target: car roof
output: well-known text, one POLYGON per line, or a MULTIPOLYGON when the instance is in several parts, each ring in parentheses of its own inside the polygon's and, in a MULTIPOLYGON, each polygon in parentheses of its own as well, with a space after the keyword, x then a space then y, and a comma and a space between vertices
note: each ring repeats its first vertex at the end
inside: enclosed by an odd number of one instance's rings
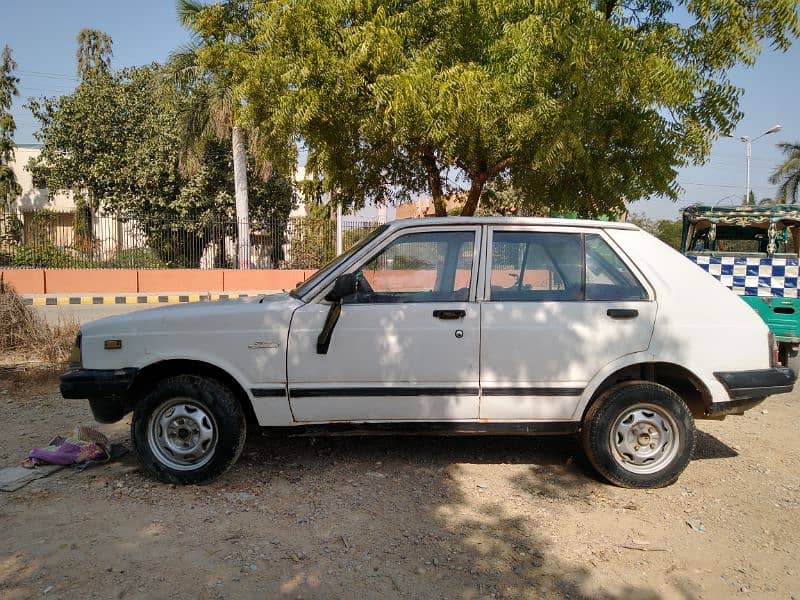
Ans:
POLYGON ((426 218, 398 219, 390 222, 389 225, 392 229, 423 226, 504 225, 516 226, 521 225, 571 227, 639 230, 637 226, 631 223, 593 220, 558 218, 524 217, 428 217, 426 218))

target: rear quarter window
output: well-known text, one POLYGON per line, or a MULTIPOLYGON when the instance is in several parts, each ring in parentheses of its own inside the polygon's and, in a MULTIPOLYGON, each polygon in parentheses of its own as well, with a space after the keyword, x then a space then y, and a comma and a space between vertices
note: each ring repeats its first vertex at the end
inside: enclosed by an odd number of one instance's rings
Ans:
POLYGON ((599 234, 585 234, 585 251, 586 284, 585 293, 586 301, 631 301, 647 299, 647 293, 632 272, 616 253, 599 234))

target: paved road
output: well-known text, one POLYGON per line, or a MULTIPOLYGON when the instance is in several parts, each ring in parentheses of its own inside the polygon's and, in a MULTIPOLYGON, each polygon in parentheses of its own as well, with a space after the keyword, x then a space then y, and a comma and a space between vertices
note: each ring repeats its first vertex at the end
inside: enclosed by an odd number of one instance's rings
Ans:
POLYGON ((76 320, 81 324, 90 321, 110 316, 130 313, 136 311, 159 306, 168 306, 168 304, 126 304, 112 305, 69 305, 47 306, 37 306, 33 307, 51 324, 56 325, 62 322, 76 320))

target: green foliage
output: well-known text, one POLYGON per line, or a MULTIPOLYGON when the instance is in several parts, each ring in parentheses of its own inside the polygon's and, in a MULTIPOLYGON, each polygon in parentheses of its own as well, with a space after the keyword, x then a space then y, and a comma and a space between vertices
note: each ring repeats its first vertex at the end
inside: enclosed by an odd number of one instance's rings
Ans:
POLYGON ((86 80, 96 76, 108 75, 111 65, 111 57, 113 53, 113 45, 112 38, 104 32, 91 29, 82 29, 77 36, 78 47, 76 53, 77 72, 80 79, 86 80))
POLYGON ((13 212, 4 214, 0 211, 0 242, 8 242, 19 243, 23 237, 24 225, 21 219, 13 212))
POLYGON ((260 129, 269 153, 285 172, 294 166, 298 138, 308 147, 307 169, 337 202, 358 206, 368 201, 398 200, 423 191, 433 195, 439 214, 444 212, 443 196, 454 191, 466 193, 464 215, 476 212, 487 185, 507 176, 534 209, 543 197, 552 209, 595 215, 623 208, 623 200, 658 194, 677 198, 676 169, 686 164, 703 162, 718 131, 730 131, 741 116, 738 105, 741 92, 730 83, 727 73, 736 64, 753 64, 763 44, 785 50, 800 31, 796 0, 755 0, 748 2, 587 1, 461 0, 372 1, 350 0, 230 0, 199 9, 192 26, 206 43, 200 58, 208 66, 221 66, 230 78, 237 97, 245 98, 240 119, 260 129))
POLYGON ((57 247, 49 240, 27 243, 15 247, 12 253, 11 266, 15 267, 56 268, 79 268, 92 266, 89 261, 73 255, 62 249, 57 247))
POLYGON ((54 230, 59 216, 53 211, 46 209, 36 211, 32 215, 29 227, 29 239, 35 244, 51 242, 55 234, 54 230))
POLYGON ((335 238, 335 224, 329 219, 309 216, 293 223, 291 240, 290 257, 293 268, 306 269, 315 269, 330 262, 336 255, 335 238))
POLYGON ((9 163, 14 157, 14 145, 13 138, 16 128, 16 123, 10 111, 14 97, 19 95, 17 86, 19 79, 12 73, 16 70, 17 65, 13 58, 9 47, 5 46, 0 57, 0 197, 7 203, 14 199, 21 191, 14 172, 10 168, 9 163))
POLYGON ((779 203, 797 203, 800 199, 800 143, 783 143, 778 145, 785 155, 785 160, 774 170, 769 179, 770 183, 779 185, 776 195, 776 201, 779 203))
MULTIPOLYGON (((33 100, 28 104, 42 127, 36 136, 43 145, 41 154, 29 165, 38 185, 47 186, 51 191, 72 190, 96 212, 99 208, 116 213, 156 215, 166 218, 205 218, 232 215, 233 184, 230 140, 205 139, 191 169, 181 164, 179 149, 185 146, 187 125, 186 114, 196 102, 195 96, 172 84, 174 73, 157 64, 112 72, 100 72, 81 82, 74 93, 60 97, 33 100)), ((251 163, 255 214, 262 215, 266 209, 259 202, 271 202, 275 214, 288 214, 294 200, 291 185, 283 185, 277 193, 275 183, 286 179, 272 173, 264 182, 251 163)))
POLYGON ((150 248, 135 248, 121 250, 116 253, 113 258, 103 266, 110 268, 130 268, 153 269, 160 269, 167 268, 169 265, 159 256, 157 252, 150 248))
POLYGON ((81 82, 73 93, 56 98, 33 99, 27 104, 40 124, 40 130, 34 135, 42 144, 42 153, 28 165, 37 184, 48 187, 52 193, 63 190, 72 190, 77 197, 82 197, 94 212, 101 208, 115 211, 138 210, 147 211, 168 206, 179 190, 180 180, 175 149, 178 139, 176 111, 165 100, 159 82, 160 66, 152 65, 108 73, 101 73, 81 82))
POLYGON ((641 215, 631 215, 630 221, 657 238, 679 251, 681 250, 682 220, 653 220, 641 215))

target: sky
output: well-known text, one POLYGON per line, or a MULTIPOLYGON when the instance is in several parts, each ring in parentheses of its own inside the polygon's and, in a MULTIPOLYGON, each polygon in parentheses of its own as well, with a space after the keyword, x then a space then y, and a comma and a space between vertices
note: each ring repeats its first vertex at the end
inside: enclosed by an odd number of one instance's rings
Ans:
MULTIPOLYGON (((190 36, 178 23, 173 0, 139 0, 135 2, 118 2, 103 0, 28 0, 5 2, 0 23, 0 45, 9 45, 18 64, 20 95, 12 109, 17 125, 16 144, 35 144, 33 135, 36 125, 32 115, 23 105, 28 97, 59 95, 71 91, 76 83, 75 72, 76 34, 83 28, 100 29, 110 34, 114 42, 113 66, 117 68, 164 61, 175 48, 188 41, 190 36)), ((720 138, 715 144, 706 165, 683 168, 676 179, 683 189, 678 203, 661 198, 631 202, 630 211, 653 218, 677 218, 680 208, 690 204, 736 204, 744 197, 746 180, 745 146, 737 137, 747 135, 754 138, 777 123, 782 125, 781 131, 754 142, 751 169, 751 186, 758 200, 774 196, 775 186, 768 182, 769 175, 782 158, 777 142, 800 142, 800 43, 796 43, 787 53, 765 50, 754 67, 738 67, 730 73, 733 84, 744 89, 740 107, 745 116, 735 130, 735 138, 720 138)))

